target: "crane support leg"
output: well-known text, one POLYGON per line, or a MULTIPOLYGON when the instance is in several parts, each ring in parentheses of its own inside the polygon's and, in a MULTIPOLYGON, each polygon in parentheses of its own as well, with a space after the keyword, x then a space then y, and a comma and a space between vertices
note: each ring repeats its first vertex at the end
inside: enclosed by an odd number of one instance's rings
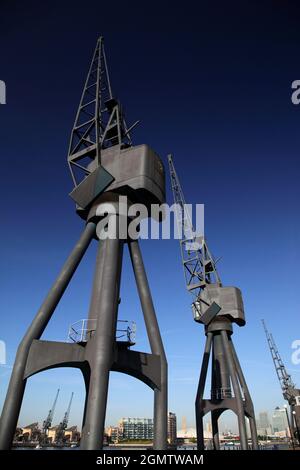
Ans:
POLYGON ((240 437, 240 441, 242 450, 247 450, 248 448, 247 436, 245 419, 243 401, 236 373, 235 365, 232 353, 229 342, 228 334, 224 329, 221 333, 225 355, 226 355, 228 367, 232 383, 234 393, 236 401, 238 420, 239 431, 240 437))
POLYGON ((116 332, 120 280, 123 248, 123 242, 118 239, 111 239, 107 239, 99 243, 99 248, 91 303, 90 318, 97 318, 101 327, 97 328, 90 344, 95 353, 90 355, 90 361, 91 370, 87 404, 85 416, 85 422, 82 434, 81 449, 98 449, 102 447, 103 440, 110 370, 111 370, 114 358, 114 344, 116 332))
POLYGON ((165 449, 167 444, 167 362, 154 307, 145 269, 138 242, 132 240, 129 244, 130 255, 135 277, 138 291, 150 344, 152 354, 160 356, 161 368, 160 388, 155 388, 154 409, 154 440, 153 449, 165 449))
POLYGON ((246 417, 249 419, 252 444, 252 449, 257 449, 257 438, 253 405, 245 379, 240 365, 231 339, 232 329, 232 324, 226 317, 220 317, 206 326, 206 334, 207 336, 199 382, 196 400, 196 414, 197 442, 198 450, 202 450, 205 448, 203 431, 203 418, 207 413, 211 412, 212 432, 214 449, 220 449, 218 433, 218 420, 222 413, 227 410, 231 410, 236 414, 238 421, 241 449, 245 450, 248 449, 248 441, 246 429, 246 417), (210 399, 203 399, 207 374, 210 357, 211 357, 212 366, 211 395, 210 399))
POLYGON ((26 382, 24 375, 29 351, 33 340, 40 338, 50 319, 55 309, 92 239, 95 233, 95 223, 89 222, 86 226, 80 238, 63 267, 60 273, 35 317, 27 331, 18 349, 1 417, 0 426, 0 450, 9 449, 13 440, 24 393, 26 382))

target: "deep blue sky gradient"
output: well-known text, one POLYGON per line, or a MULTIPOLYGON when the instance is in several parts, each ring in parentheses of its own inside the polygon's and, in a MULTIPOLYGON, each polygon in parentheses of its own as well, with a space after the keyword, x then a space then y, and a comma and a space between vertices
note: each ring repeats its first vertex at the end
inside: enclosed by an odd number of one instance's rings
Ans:
MULTIPOLYGON (((102 2, 87 2, 90 13, 84 13, 83 4, 54 2, 48 7, 39 2, 27 2, 27 10, 17 2, 3 1, 0 23, 0 78, 7 84, 7 104, 0 107, 1 198, 2 205, 1 250, 1 339, 6 342, 8 366, 12 366, 18 343, 83 227, 68 193, 72 186, 66 163, 68 139, 93 50, 99 33, 104 35, 113 90, 123 103, 129 123, 141 118, 141 124, 133 134, 134 143, 149 143, 166 160, 166 155, 172 152, 188 203, 205 203, 205 227, 211 251, 222 258, 219 267, 223 284, 240 286, 243 293, 247 319, 246 328, 235 327, 234 341, 253 397, 256 411, 271 410, 283 402, 260 321, 264 317, 276 340, 283 358, 295 381, 300 385, 300 367, 291 363, 291 342, 299 337, 299 142, 300 108, 291 103, 291 81, 300 78, 300 51, 299 10, 295 2, 225 2, 185 3, 186 12, 172 6, 172 11, 140 5, 138 9, 123 6, 107 9, 102 2)), ((177 413, 180 426, 182 416, 186 416, 189 425, 194 425, 194 401, 204 342, 203 328, 193 322, 190 308, 191 298, 185 290, 178 241, 148 241, 141 244, 168 358, 170 375, 169 409, 177 413)), ((62 390, 55 420, 61 419, 71 392, 75 392, 70 424, 80 424, 83 404, 83 382, 78 371, 58 370, 43 373, 29 380, 20 417, 20 425, 44 418, 59 386, 62 390)), ((87 316, 94 265, 95 246, 91 246, 48 327, 43 338, 65 340, 70 323, 87 316)), ((111 380, 107 424, 116 423, 121 416, 152 416, 152 394, 141 383, 114 373, 111 380)), ((149 349, 133 278, 126 253, 122 284, 120 317, 138 321, 137 349, 149 349)), ((0 405, 4 399, 10 372, 10 367, 0 367, 0 405)), ((167 174, 167 197, 172 201, 167 174)))

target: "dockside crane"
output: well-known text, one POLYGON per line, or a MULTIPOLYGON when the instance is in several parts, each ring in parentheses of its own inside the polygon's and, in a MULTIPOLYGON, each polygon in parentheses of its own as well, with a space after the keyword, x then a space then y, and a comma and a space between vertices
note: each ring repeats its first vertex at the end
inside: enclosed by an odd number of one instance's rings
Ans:
POLYGON ((290 422, 293 434, 296 436, 300 445, 300 435, 299 431, 300 427, 300 389, 297 388, 286 368, 283 362, 273 337, 271 333, 270 334, 263 319, 262 321, 264 330, 275 369, 280 385, 284 399, 288 402, 290 409, 290 422))
POLYGON ((65 430, 67 429, 69 418, 71 406, 74 394, 74 392, 72 392, 68 407, 64 415, 63 419, 58 426, 56 434, 56 442, 57 444, 61 444, 63 443, 65 430))
POLYGON ((48 432, 52 424, 53 419, 57 401, 60 391, 60 389, 58 389, 52 406, 48 413, 47 417, 46 418, 43 422, 41 438, 41 442, 43 443, 43 442, 47 441, 48 432))
POLYGON ((175 211, 180 239, 181 254, 187 290, 194 296, 192 307, 195 321, 203 324, 205 329, 206 341, 195 404, 198 451, 205 449, 204 438, 203 420, 206 413, 211 413, 211 418, 214 449, 220 449, 218 419, 225 410, 231 410, 237 414, 240 438, 241 449, 248 449, 248 439, 246 429, 246 418, 249 419, 252 449, 257 449, 258 445, 254 410, 250 394, 231 337, 233 330, 233 322, 244 327, 245 319, 242 297, 240 290, 235 287, 223 287, 216 266, 216 262, 209 249, 203 234, 197 234, 194 229, 192 221, 173 162, 173 158, 169 154, 168 159, 171 184, 175 205, 175 211), (204 395, 210 357, 212 365, 210 398, 206 399, 204 395))
MULTIPOLYGON (((47 369, 74 366, 83 374, 86 386, 85 409, 80 445, 83 450, 97 450, 103 446, 110 373, 114 370, 118 370, 148 385, 154 394, 153 433, 153 450, 167 450, 168 397, 168 370, 166 356, 139 243, 139 237, 133 236, 128 228, 132 220, 129 212, 124 210, 124 197, 131 206, 138 203, 147 208, 147 215, 143 210, 139 218, 148 217, 148 212, 155 205, 165 204, 165 168, 159 156, 148 144, 132 145, 131 134, 138 121, 127 127, 123 107, 111 88, 103 37, 99 36, 97 41, 84 85, 71 134, 67 160, 74 187, 69 194, 75 204, 76 213, 83 221, 83 230, 22 339, 18 348, 0 418, 0 450, 9 450, 12 445, 28 378, 47 369), (72 325, 67 341, 45 341, 41 339, 65 292, 91 243, 96 244, 97 256, 90 304, 85 316, 72 325), (151 352, 132 351, 132 332, 127 331, 127 341, 120 340, 117 335, 117 327, 119 316, 119 293, 123 271, 122 264, 124 249, 128 249, 132 268, 150 345, 151 352), (114 233, 108 234, 106 227, 101 227, 105 213, 110 220, 119 220, 116 224, 108 224, 114 233), (74 344, 70 345, 70 338, 74 344)), ((70 78, 77 74, 79 65, 76 60, 70 78)))

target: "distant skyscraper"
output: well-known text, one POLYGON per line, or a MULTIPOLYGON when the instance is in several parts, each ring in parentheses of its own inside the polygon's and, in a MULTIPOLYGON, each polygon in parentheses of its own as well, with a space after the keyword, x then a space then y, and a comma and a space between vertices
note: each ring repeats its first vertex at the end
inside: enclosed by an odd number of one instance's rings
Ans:
POLYGON ((177 421, 176 414, 171 412, 169 412, 168 417, 168 442, 171 444, 175 444, 177 441, 177 421))
POLYGON ((127 417, 129 418, 122 418, 119 423, 119 427, 120 437, 125 440, 141 440, 146 439, 153 440, 153 419, 141 418, 133 418, 127 417))
POLYGON ((270 425, 268 414, 268 412, 264 411, 259 413, 259 428, 264 429, 264 428, 267 429, 270 425))
POLYGON ((288 429, 288 425, 285 408, 282 408, 276 407, 273 414, 272 418, 272 422, 273 428, 274 433, 279 432, 285 431, 288 429))
POLYGON ((269 416, 267 411, 264 411, 259 413, 259 416, 257 420, 257 431, 260 436, 267 436, 272 434, 273 433, 271 424, 270 423, 269 416))
POLYGON ((206 430, 207 434, 212 434, 212 428, 211 423, 209 420, 206 424, 206 430))

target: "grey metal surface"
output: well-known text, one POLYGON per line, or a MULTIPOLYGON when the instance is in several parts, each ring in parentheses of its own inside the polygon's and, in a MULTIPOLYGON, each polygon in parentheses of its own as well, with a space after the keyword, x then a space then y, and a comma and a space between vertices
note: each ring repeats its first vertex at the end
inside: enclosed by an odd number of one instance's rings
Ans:
MULTIPOLYGON (((147 145, 139 145, 122 149, 117 146, 102 150, 101 157, 101 166, 113 177, 113 181, 105 188, 104 193, 95 200, 92 205, 88 206, 84 209, 78 206, 77 209, 78 214, 84 219, 90 218, 90 213, 89 208, 95 208, 103 199, 103 196, 106 201, 108 197, 107 192, 120 195, 127 196, 130 203, 143 203, 150 212, 152 204, 161 204, 165 202, 165 175, 163 163, 158 155, 147 145)), ((91 199, 91 191, 94 195, 94 189, 90 190, 88 186, 81 192, 81 185, 87 185, 84 181, 83 183, 73 190, 73 194, 80 191, 80 199, 84 204, 91 199)), ((92 178, 98 167, 97 161, 93 160, 88 167, 91 172, 87 179, 92 178)))
POLYGON ((138 290, 151 349, 152 354, 160 356, 161 365, 161 371, 160 388, 156 388, 154 392, 154 449, 165 449, 167 440, 167 404, 168 400, 167 375, 167 362, 163 345, 155 312, 151 294, 145 270, 138 243, 137 241, 129 241, 129 250, 138 290))
POLYGON ((222 331, 215 333, 214 338, 212 350, 212 357, 211 392, 211 396, 212 400, 222 400, 225 398, 231 398, 232 396, 231 390, 230 375, 229 373, 226 355, 224 353, 224 346, 222 340, 222 331))
POLYGON ((77 186, 74 189, 70 194, 71 197, 76 203, 79 206, 83 209, 86 209, 94 200, 98 196, 111 184, 114 179, 113 176, 104 169, 103 166, 98 166, 95 171, 91 173, 77 186))
MULTIPOLYGON (((34 340, 31 346, 28 358, 24 377, 28 378, 39 372, 59 367, 66 367, 77 368, 81 370, 85 378, 89 378, 90 368, 86 358, 86 349, 87 343, 80 344, 51 341, 34 340)), ((123 343, 117 341, 114 345, 114 353, 112 366, 111 370, 127 374, 140 380, 152 389, 160 388, 161 369, 160 356, 138 351, 133 351, 125 347, 123 343)))
POLYGON ((238 381, 236 368, 229 342, 228 335, 226 331, 221 331, 221 335, 223 343, 224 353, 228 367, 233 389, 236 402, 238 422, 240 442, 242 450, 248 450, 248 445, 246 427, 245 415, 242 395, 240 385, 238 381))
POLYGON ((80 238, 63 267, 60 273, 21 342, 18 349, 7 393, 2 412, 0 424, 0 449, 9 449, 13 438, 17 423, 26 383, 24 376, 27 361, 27 357, 33 340, 40 338, 50 319, 57 305, 69 283, 95 233, 95 224, 90 221, 86 226, 80 238))
POLYGON ((237 376, 243 392, 245 403, 245 414, 248 418, 250 427, 250 431, 252 442, 252 449, 255 450, 259 449, 258 443, 256 423, 255 417, 255 413, 252 401, 248 387, 241 367, 234 345, 231 338, 229 342, 233 357, 237 374, 237 376))
POLYGON ((208 369, 210 357, 210 353, 212 345, 212 340, 213 336, 212 332, 207 332, 206 339, 205 347, 202 361, 202 365, 200 375, 197 391, 195 403, 196 428, 197 434, 197 444, 198 450, 204 449, 204 439, 203 418, 204 417, 202 404, 204 397, 205 386, 208 369))
POLYGON ((197 434, 197 445, 199 450, 204 450, 203 418, 207 413, 211 413, 213 437, 213 443, 215 450, 219 449, 219 439, 218 420, 222 413, 227 410, 232 410, 236 415, 238 419, 239 432, 242 450, 248 448, 246 429, 246 417, 249 421, 252 444, 252 449, 257 449, 258 447, 254 410, 250 394, 241 369, 231 338, 232 330, 230 321, 226 318, 222 319, 218 318, 209 325, 206 330, 207 337, 196 398, 195 403, 197 434), (212 378, 211 395, 210 399, 205 399, 204 396, 205 385, 210 357, 212 362, 212 378))
POLYGON ((81 368, 81 367, 85 360, 85 348, 82 344, 53 341, 37 340, 33 340, 28 355, 24 374, 24 378, 26 379, 37 373, 54 368, 61 367, 81 368))
POLYGON ((208 284, 200 293, 197 300, 198 308, 200 315, 200 322, 202 316, 207 312, 207 305, 210 305, 214 302, 221 307, 217 315, 230 318, 231 321, 236 323, 240 326, 245 326, 245 317, 242 297, 240 289, 233 287, 225 287, 215 284, 208 284))
POLYGON ((109 376, 113 361, 113 355, 116 332, 119 292, 122 260, 123 242, 118 239, 110 239, 108 238, 99 244, 96 268, 89 317, 97 319, 97 324, 95 332, 89 342, 88 347, 90 348, 88 356, 91 370, 90 377, 85 422, 82 430, 81 449, 97 449, 103 441, 107 398, 108 392, 109 376))
MULTIPOLYGON (((214 300, 208 307, 206 304, 206 310, 204 307, 204 303, 200 308, 200 303, 198 302, 197 308, 194 308, 194 320, 203 324, 207 326, 217 315, 221 310, 221 308, 214 300)), ((195 303, 192 305, 195 305, 196 301, 195 303)))

